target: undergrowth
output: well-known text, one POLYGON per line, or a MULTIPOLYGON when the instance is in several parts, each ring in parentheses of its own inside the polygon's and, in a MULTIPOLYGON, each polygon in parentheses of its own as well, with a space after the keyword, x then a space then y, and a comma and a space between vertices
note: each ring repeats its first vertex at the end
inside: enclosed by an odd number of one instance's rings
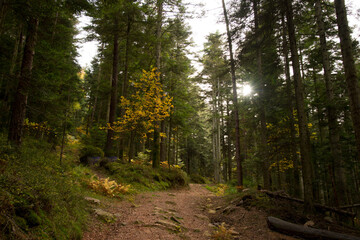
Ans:
POLYGON ((114 163, 110 163, 106 165, 106 168, 111 177, 117 181, 123 184, 131 184, 131 191, 137 193, 135 192, 147 191, 162 190, 170 188, 179 188, 188 186, 189 179, 185 172, 180 169, 174 168, 159 167, 158 169, 155 169, 150 166, 145 164, 123 163, 116 162, 114 163))
POLYGON ((224 196, 228 188, 229 188, 228 185, 224 184, 219 184, 215 185, 208 185, 204 186, 207 187, 205 188, 212 192, 217 196, 224 196))
POLYGON ((26 139, 23 143, 20 151, 18 151, 6 143, 6 138, 1 135, 0 150, 1 167, 0 178, 0 239, 81 239, 82 235, 82 230, 86 222, 88 213, 84 199, 81 193, 81 187, 75 178, 70 178, 68 172, 71 168, 70 164, 68 160, 64 161, 62 166, 59 165, 59 156, 55 151, 51 151, 51 145, 43 141, 31 139, 26 139))

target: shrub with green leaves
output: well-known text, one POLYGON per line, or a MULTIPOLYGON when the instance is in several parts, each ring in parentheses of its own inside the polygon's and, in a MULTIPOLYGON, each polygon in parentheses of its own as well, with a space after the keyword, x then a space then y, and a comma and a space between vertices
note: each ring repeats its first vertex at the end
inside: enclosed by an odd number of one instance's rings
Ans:
POLYGON ((199 174, 191 174, 190 177, 190 181, 193 183, 201 184, 205 184, 209 183, 209 180, 208 180, 204 177, 199 174))
POLYGON ((102 157, 104 156, 104 152, 99 147, 95 147, 90 145, 86 145, 85 147, 81 149, 81 157, 86 157, 90 156, 95 157, 102 157))

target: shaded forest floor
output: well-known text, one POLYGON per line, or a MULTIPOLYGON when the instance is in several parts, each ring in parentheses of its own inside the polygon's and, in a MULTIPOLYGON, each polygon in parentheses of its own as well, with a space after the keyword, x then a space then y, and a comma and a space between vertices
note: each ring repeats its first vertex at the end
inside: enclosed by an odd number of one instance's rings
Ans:
POLYGON ((202 185, 196 184, 190 184, 190 188, 186 189, 155 192, 149 192, 136 195, 133 199, 122 201, 111 199, 105 200, 98 206, 108 212, 117 216, 116 221, 107 224, 97 218, 94 213, 93 218, 83 238, 85 240, 106 239, 110 240, 115 239, 140 239, 144 240, 167 239, 275 239, 294 239, 268 230, 266 222, 267 213, 254 208, 232 207, 228 200, 216 196, 202 185), (226 209, 231 210, 228 213, 226 209))

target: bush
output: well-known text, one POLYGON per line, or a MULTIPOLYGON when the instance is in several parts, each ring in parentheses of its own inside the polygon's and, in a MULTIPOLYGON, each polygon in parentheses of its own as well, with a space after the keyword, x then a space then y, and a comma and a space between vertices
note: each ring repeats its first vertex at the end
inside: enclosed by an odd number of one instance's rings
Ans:
POLYGON ((98 147, 93 146, 89 145, 86 145, 85 147, 81 149, 81 157, 102 157, 104 156, 104 152, 98 147))
POLYGON ((190 180, 192 183, 203 184, 207 184, 209 181, 204 177, 198 174, 191 174, 190 176, 190 180))

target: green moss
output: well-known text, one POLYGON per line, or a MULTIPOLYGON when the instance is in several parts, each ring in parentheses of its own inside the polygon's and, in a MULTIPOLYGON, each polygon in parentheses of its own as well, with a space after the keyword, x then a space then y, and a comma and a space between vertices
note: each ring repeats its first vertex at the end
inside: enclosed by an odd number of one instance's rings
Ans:
POLYGON ((15 216, 14 219, 15 222, 22 230, 27 231, 28 229, 28 227, 26 219, 23 218, 18 216, 15 216))
POLYGON ((31 209, 25 217, 27 223, 29 227, 39 226, 40 225, 42 221, 41 219, 35 211, 32 210, 31 209))

